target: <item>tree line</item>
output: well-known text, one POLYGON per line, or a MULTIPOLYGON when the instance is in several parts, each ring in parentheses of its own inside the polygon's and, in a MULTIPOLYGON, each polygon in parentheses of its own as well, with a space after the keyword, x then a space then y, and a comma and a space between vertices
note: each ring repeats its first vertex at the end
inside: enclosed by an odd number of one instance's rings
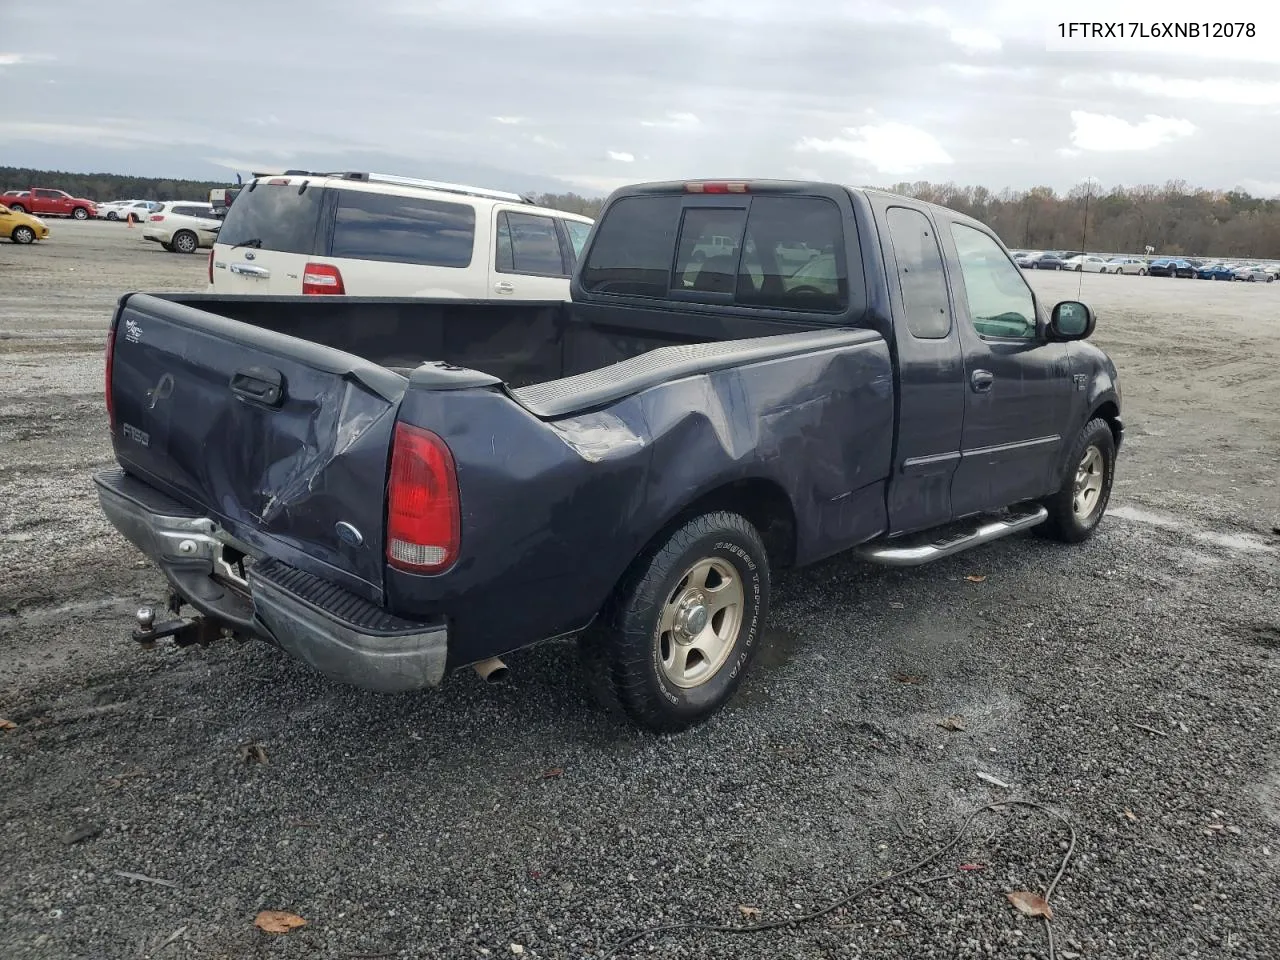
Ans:
MULTIPOLYGON (((921 182, 895 184, 885 189, 957 210, 989 224, 1010 247, 1030 249, 1082 249, 1111 253, 1142 253, 1150 245, 1157 254, 1168 255, 1280 259, 1280 199, 1257 198, 1242 190, 1218 191, 1194 188, 1180 179, 1162 185, 1102 188, 1083 183, 1062 194, 1045 185, 1022 191, 921 182)), ((91 199, 207 200, 210 190, 228 183, 136 177, 102 173, 84 174, 0 166, 0 190, 52 187, 91 199)), ((533 198, 539 205, 594 217, 598 214, 604 199, 569 192, 539 194, 533 198)))

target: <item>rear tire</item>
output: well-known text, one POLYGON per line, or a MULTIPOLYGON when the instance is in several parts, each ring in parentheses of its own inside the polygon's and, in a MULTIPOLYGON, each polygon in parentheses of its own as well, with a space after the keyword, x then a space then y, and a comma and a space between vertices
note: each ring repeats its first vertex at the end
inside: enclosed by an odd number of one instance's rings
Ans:
POLYGON ((1138 272, 1138 276, 1144 276, 1148 275, 1148 271, 1144 268, 1140 268, 1138 272))
POLYGON ((16 213, 24 214, 28 212, 26 208, 21 204, 16 203, 14 204, 8 204, 11 210, 16 213))
POLYGON ((1033 529, 1042 536, 1068 543, 1080 543, 1091 537, 1105 513, 1113 483, 1116 450, 1114 436, 1107 421, 1102 418, 1095 418, 1087 423, 1079 433, 1067 459, 1068 467, 1061 488, 1042 503, 1049 512, 1049 519, 1033 529))
POLYGON ((765 548, 757 530, 739 514, 717 511, 684 522, 663 544, 638 558, 620 582, 596 626, 579 639, 581 658, 597 698, 610 712, 621 713, 639 725, 656 732, 676 732, 703 721, 721 709, 737 689, 757 649, 768 610, 771 573, 765 548))
POLYGON ((33 243, 36 239, 34 230, 30 227, 25 225, 20 225, 15 227, 11 234, 11 239, 13 243, 24 245, 33 243))
POLYGON ((199 248, 199 242, 196 234, 188 230, 180 230, 172 237, 170 249, 182 254, 193 254, 197 252, 199 248))
POLYGON ((88 219, 89 215, 88 211, 83 207, 75 207, 72 212, 72 216, 74 219, 82 221, 88 219))

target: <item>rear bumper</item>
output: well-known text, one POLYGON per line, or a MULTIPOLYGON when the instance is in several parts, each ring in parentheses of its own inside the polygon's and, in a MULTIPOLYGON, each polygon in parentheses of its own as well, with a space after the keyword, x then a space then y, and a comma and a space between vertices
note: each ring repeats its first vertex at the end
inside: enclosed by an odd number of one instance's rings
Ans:
POLYGON ((111 523, 160 568, 176 592, 199 612, 239 632, 271 641, 334 680, 380 692, 399 692, 438 685, 444 676, 449 632, 446 623, 411 621, 395 616, 343 588, 270 558, 256 557, 243 580, 227 561, 226 551, 250 552, 210 520, 117 468, 97 473, 94 478, 103 512, 111 523))

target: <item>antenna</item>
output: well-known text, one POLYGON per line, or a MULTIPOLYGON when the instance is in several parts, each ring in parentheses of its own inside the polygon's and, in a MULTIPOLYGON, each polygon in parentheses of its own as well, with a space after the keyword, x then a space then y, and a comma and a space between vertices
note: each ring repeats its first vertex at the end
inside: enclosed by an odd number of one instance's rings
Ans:
MULTIPOLYGON (((1087 239, 1087 219, 1089 203, 1091 195, 1093 179, 1091 175, 1086 181, 1087 187, 1082 222, 1082 231, 1081 254, 1083 258, 1087 253, 1086 241, 1087 239)), ((1077 299, 1082 298, 1082 290, 1084 270, 1084 260, 1082 259, 1079 272, 1078 283, 1077 299)))

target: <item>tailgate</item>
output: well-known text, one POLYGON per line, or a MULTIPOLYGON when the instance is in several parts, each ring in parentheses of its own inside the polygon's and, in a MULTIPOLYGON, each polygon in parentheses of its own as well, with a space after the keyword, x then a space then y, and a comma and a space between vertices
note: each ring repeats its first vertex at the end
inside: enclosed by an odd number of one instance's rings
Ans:
POLYGON ((377 602, 382 592, 385 482, 396 413, 406 385, 404 378, 354 355, 140 293, 125 299, 114 327, 110 372, 115 428, 113 438, 117 459, 128 471, 200 509, 245 543, 295 566, 334 580, 377 602))

